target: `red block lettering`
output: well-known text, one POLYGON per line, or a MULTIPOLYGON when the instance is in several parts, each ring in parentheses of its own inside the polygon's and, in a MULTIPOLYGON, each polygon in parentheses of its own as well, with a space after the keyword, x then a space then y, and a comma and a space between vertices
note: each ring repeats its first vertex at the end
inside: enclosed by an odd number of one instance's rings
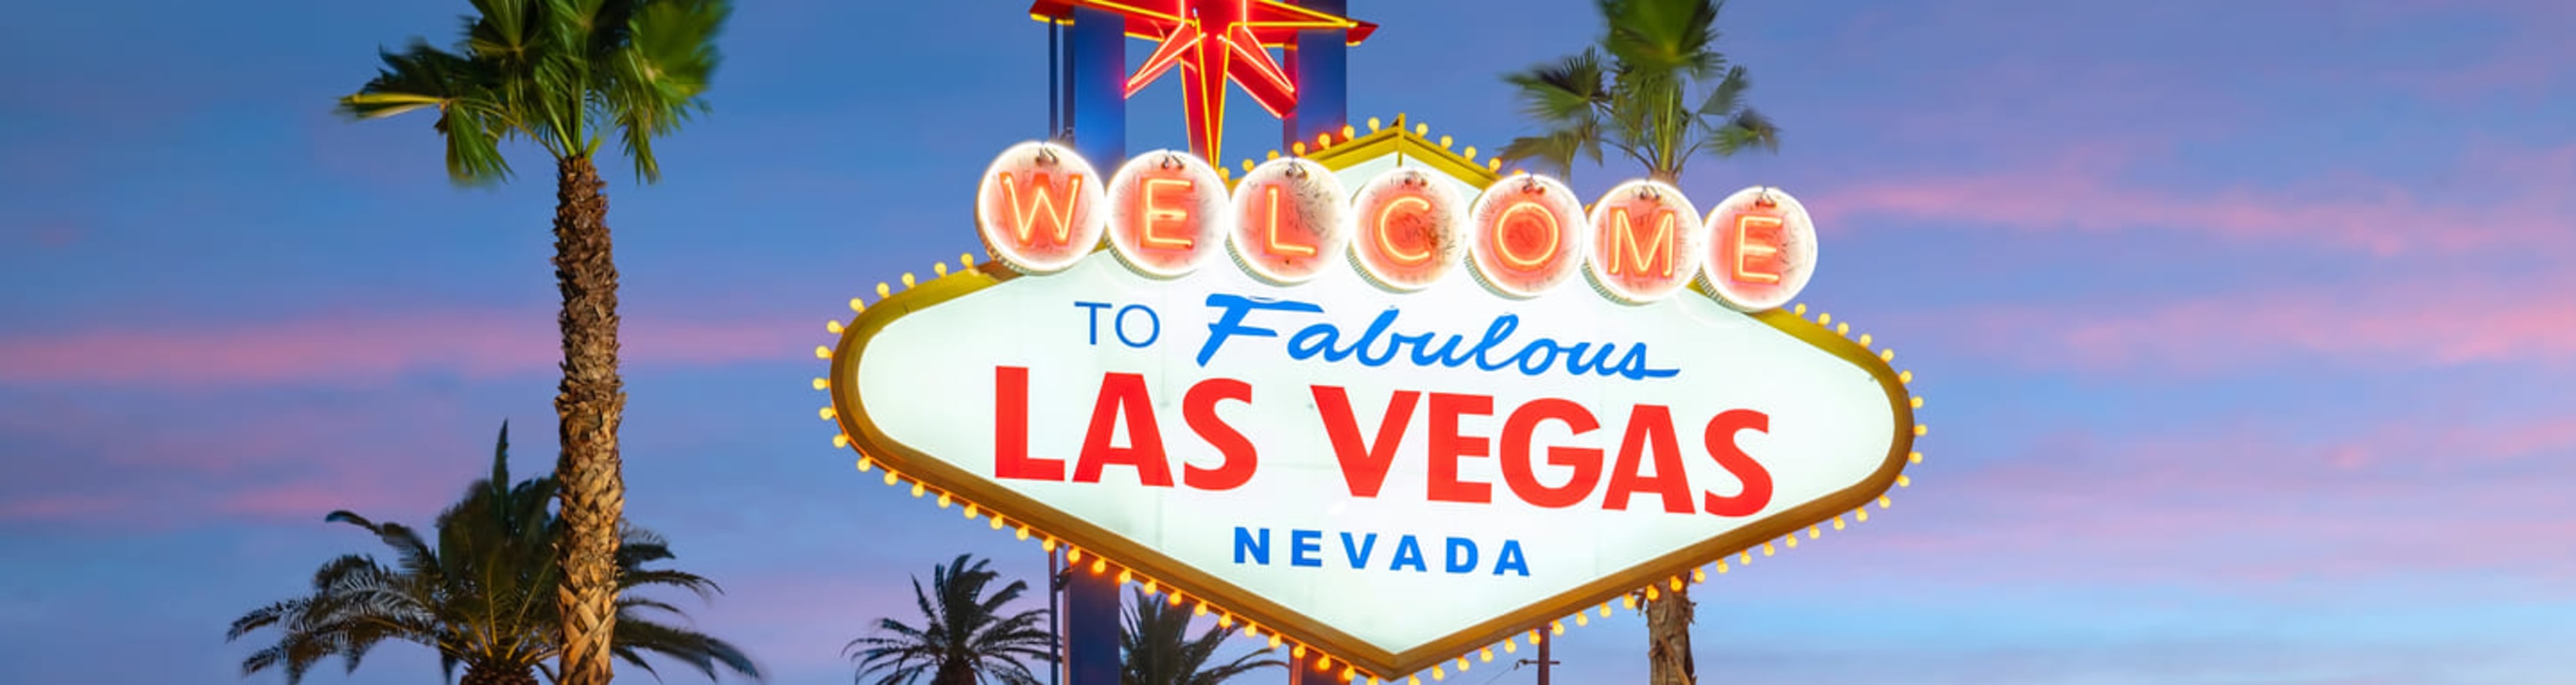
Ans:
POLYGON ((1418 391, 1396 391, 1392 396, 1373 444, 1362 441, 1346 391, 1336 386, 1312 386, 1311 390, 1326 430, 1341 466, 1350 493, 1356 497, 1375 498, 1380 490, 1404 431, 1420 395, 1418 391))
POLYGON ((1240 380, 1213 378, 1196 383, 1184 397, 1184 418, 1191 429, 1223 455, 1225 460, 1216 468, 1204 469, 1194 465, 1184 465, 1183 482, 1191 488, 1203 490, 1228 490, 1245 484, 1256 473, 1257 455, 1252 443, 1236 429, 1225 423, 1215 410, 1217 402, 1225 400, 1250 402, 1252 387, 1240 380))
POLYGON ((1064 462, 1059 459, 1037 459, 1029 457, 1028 420, 1028 369, 1023 367, 995 367, 995 474, 996 478, 1059 481, 1064 480, 1064 462))
POLYGON ((1767 469, 1744 452, 1735 442, 1738 432, 1745 430, 1768 432, 1768 415, 1756 411, 1739 409, 1725 412, 1712 419, 1706 427, 1704 439, 1711 456, 1742 483, 1741 491, 1730 498, 1704 492, 1703 505, 1708 514, 1730 517, 1750 516, 1766 507, 1772 497, 1773 483, 1767 469))
POLYGON ((1532 460, 1533 434, 1540 421, 1554 420, 1564 423, 1575 436, 1599 429, 1599 422, 1580 404, 1564 399, 1538 399, 1530 402, 1515 410, 1507 420, 1499 439, 1500 465, 1506 484, 1523 501, 1538 507, 1561 508, 1579 503, 1588 497, 1601 476, 1603 451, 1598 449, 1561 446, 1547 448, 1547 460, 1551 465, 1573 468, 1573 475, 1564 485, 1550 488, 1539 482, 1532 460))
POLYGON ((1489 455, 1489 442, 1481 436, 1466 436, 1459 434, 1459 419, 1465 415, 1484 416, 1492 413, 1492 398, 1488 396, 1434 393, 1429 396, 1428 439, 1429 455, 1427 497, 1432 501, 1486 503, 1491 501, 1491 483, 1461 481, 1458 476, 1459 459, 1466 457, 1484 457, 1489 455))
POLYGON ((1075 482, 1098 483, 1104 467, 1111 465, 1132 466, 1138 471, 1140 483, 1148 486, 1169 487, 1174 484, 1143 376, 1131 373, 1108 373, 1104 377, 1073 478, 1075 482), (1122 417, 1126 426, 1126 448, 1111 445, 1112 433, 1122 417))
POLYGON ((1687 480, 1669 408, 1655 405, 1636 405, 1622 441, 1617 462, 1606 486, 1604 509, 1626 510, 1631 493, 1645 492, 1661 496, 1666 512, 1684 514, 1693 513, 1687 480), (1646 451, 1652 451, 1654 475, 1641 473, 1646 451))

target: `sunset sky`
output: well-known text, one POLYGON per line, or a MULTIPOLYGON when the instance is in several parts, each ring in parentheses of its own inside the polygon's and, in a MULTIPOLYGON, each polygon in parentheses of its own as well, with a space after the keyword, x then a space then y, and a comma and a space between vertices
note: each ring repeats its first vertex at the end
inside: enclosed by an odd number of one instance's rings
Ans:
MULTIPOLYGON (((2576 682, 2576 307, 2576 3, 2553 0, 1996 1, 1734 0, 1721 21, 1724 49, 1754 74, 1753 102, 1787 130, 1779 155, 1693 162, 1680 185, 1709 200, 1757 182, 1793 191, 1818 218, 1823 260, 1803 300, 1890 342, 1926 399, 1925 463, 1872 521, 1702 586, 1695 642, 1702 681, 1716 685, 1915 683, 2403 685, 2576 682)), ((486 466, 495 430, 510 421, 521 474, 552 464, 556 347, 551 168, 538 150, 516 150, 517 180, 489 190, 451 187, 429 115, 352 124, 329 106, 375 73, 377 47, 452 38, 461 0, 22 2, 0 33, 0 144, 0 683, 234 684, 251 645, 222 640, 233 617, 298 592, 330 556, 383 549, 361 531, 321 520, 334 508, 422 525, 486 466)), ((909 578, 967 550, 1034 580, 1043 553, 858 475, 815 413, 824 325, 875 284, 978 248, 970 219, 974 180, 995 153, 1046 129, 1045 30, 1015 1, 743 0, 725 36, 709 114, 659 146, 665 182, 639 188, 623 161, 605 161, 626 321, 628 517, 671 538, 683 568, 715 578, 727 593, 691 612, 700 628, 742 644, 782 685, 849 682, 841 647, 881 616, 911 617, 909 578)), ((1528 132, 1499 73, 1580 50, 1600 29, 1586 2, 1351 1, 1381 31, 1352 53, 1351 117, 1409 117, 1486 151, 1528 132)), ((1625 613, 1566 636, 1558 683, 1642 682, 1644 622, 1625 613)), ((311 683, 431 683, 438 671, 427 648, 388 644, 352 676, 328 662, 311 683)), ((1179 84, 1168 78, 1131 102, 1130 148, 1182 147, 1179 84)), ((1254 107, 1234 107, 1225 166, 1276 146, 1276 125, 1254 107)), ((1634 172, 1578 168, 1572 183, 1589 196, 1634 172)))

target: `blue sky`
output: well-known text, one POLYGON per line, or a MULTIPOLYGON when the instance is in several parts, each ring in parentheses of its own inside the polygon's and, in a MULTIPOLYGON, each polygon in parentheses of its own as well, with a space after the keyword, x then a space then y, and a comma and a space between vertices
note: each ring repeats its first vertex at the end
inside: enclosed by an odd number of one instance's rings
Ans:
MULTIPOLYGON (((2576 681, 2576 508, 2561 490, 2576 470, 2576 101, 2576 7, 2542 0, 1861 3, 1735 0, 1722 21, 1724 48, 1756 76, 1752 100, 1788 130, 1779 156, 1695 162, 1682 183, 1696 197, 1759 183, 1788 188, 1819 216, 1824 263, 1804 299, 1892 342, 1928 397, 1926 463, 1872 522, 1704 586, 1696 646, 1708 682, 2425 685, 2576 681)), ((483 190, 448 186, 428 118, 346 123, 328 105, 374 73, 374 50, 423 34, 444 42, 464 2, 281 2, 262 7, 159 1, 32 4, 1 28, 0 128, 0 609, 0 682, 228 683, 251 646, 222 642, 230 618, 298 591, 318 563, 372 542, 320 517, 334 508, 422 524, 479 470, 500 421, 513 421, 523 472, 550 462, 554 350, 546 162, 521 149, 517 183, 483 190)), ((646 188, 607 162, 627 325, 629 517, 671 536, 684 564, 728 588, 696 622, 749 648, 779 683, 847 682, 840 646, 907 602, 907 579, 964 550, 1033 576, 1039 551, 860 478, 813 414, 823 323, 873 284, 973 249, 971 182, 995 152, 1045 129, 1044 31, 1011 2, 745 2, 724 37, 711 114, 660 146, 666 181, 646 188)), ((1351 53, 1353 118, 1409 116, 1487 151, 1526 131, 1497 73, 1578 50, 1599 29, 1582 2, 1352 2, 1381 32, 1351 53)), ((1625 616, 1572 632, 1561 654, 1570 683, 1642 680, 1644 627, 1625 616)), ((1131 102, 1131 147, 1181 146, 1178 86, 1166 81, 1131 102)), ((426 650, 391 645, 355 674, 317 673, 317 683, 420 683, 437 676, 426 650)), ((1277 140, 1257 108, 1234 107, 1227 156, 1258 155, 1277 140)), ((1597 193, 1630 171, 1577 169, 1576 188, 1597 193)))

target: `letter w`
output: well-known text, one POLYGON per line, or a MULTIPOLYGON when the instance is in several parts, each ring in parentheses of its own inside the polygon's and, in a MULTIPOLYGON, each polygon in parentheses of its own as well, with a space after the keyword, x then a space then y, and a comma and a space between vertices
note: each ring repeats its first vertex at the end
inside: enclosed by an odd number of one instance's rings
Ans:
POLYGON ((1011 220, 1019 243, 1024 246, 1035 246, 1033 239, 1036 235, 1036 224, 1041 218, 1049 221, 1054 245, 1068 244, 1073 226, 1073 210, 1079 202, 1083 178, 1081 174, 1068 174, 1069 181, 1061 186, 1054 184, 1050 174, 1043 172, 1033 174, 1029 189, 1023 194, 1013 173, 1003 172, 999 178, 1006 206, 1012 213, 1011 220), (1059 202, 1053 196, 1059 192, 1067 196, 1059 202))

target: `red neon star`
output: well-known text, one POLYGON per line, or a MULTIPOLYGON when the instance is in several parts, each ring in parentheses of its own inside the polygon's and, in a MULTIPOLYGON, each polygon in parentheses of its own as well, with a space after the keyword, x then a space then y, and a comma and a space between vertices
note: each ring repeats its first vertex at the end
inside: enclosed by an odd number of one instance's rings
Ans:
POLYGON ((1188 73, 1184 83, 1185 108, 1192 152, 1219 164, 1228 80, 1240 86, 1273 116, 1285 118, 1297 106, 1296 80, 1266 50, 1287 45, 1301 29, 1338 29, 1346 31, 1349 44, 1357 44, 1373 31, 1375 25, 1300 7, 1280 0, 1041 0, 1031 9, 1034 16, 1062 17, 1074 6, 1087 6, 1114 11, 1128 17, 1128 34, 1154 39, 1161 43, 1125 85, 1129 97, 1179 65, 1188 73))

